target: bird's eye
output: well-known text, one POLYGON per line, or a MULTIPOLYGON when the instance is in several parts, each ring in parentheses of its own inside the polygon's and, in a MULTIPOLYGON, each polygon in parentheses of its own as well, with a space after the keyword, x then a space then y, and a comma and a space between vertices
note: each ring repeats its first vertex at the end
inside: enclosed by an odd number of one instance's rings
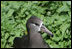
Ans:
POLYGON ((39 24, 38 23, 30 22, 35 26, 39 26, 39 24))
POLYGON ((39 26, 39 24, 35 23, 36 26, 39 26))

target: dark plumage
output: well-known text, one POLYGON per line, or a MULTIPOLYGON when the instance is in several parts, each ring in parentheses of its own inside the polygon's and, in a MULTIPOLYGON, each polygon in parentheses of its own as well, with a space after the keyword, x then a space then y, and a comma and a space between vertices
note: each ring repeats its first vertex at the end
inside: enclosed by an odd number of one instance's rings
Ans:
POLYGON ((38 32, 42 31, 45 32, 49 35, 53 36, 53 34, 43 25, 43 21, 37 17, 35 16, 31 16, 28 20, 26 24, 27 29, 28 33, 29 34, 25 36, 25 34, 22 38, 16 37, 14 40, 14 47, 17 48, 48 48, 50 47, 46 44, 41 36, 42 35, 38 32))

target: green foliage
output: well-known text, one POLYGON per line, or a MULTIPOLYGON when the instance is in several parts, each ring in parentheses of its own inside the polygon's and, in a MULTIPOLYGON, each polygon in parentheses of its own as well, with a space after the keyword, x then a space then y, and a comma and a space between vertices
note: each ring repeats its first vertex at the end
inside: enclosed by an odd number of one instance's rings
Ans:
POLYGON ((49 44, 51 48, 71 48, 71 27, 70 29, 71 25, 71 1, 23 1, 25 2, 21 1, 2 1, 1 4, 1 48, 12 48, 11 46, 13 45, 13 41, 15 37, 20 37, 26 33, 27 35, 26 30, 26 24, 27 20, 30 16, 34 15, 38 17, 43 20, 43 21, 45 25, 49 30, 53 32, 54 36, 54 37, 47 38, 50 37, 45 33, 42 34, 42 36, 45 40, 47 44, 48 43, 49 44))

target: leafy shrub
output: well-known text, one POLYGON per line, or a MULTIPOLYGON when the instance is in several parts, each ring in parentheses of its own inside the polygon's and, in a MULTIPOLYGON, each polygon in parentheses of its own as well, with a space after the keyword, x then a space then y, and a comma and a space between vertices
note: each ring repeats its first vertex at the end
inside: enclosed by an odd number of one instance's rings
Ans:
POLYGON ((12 44, 13 46, 13 41, 15 37, 22 37, 20 36, 24 35, 24 32, 26 35, 26 25, 25 27, 27 19, 31 16, 34 15, 38 17, 43 20, 44 23, 47 28, 53 32, 54 36, 52 39, 52 37, 48 37, 49 36, 45 33, 42 34, 43 37, 47 37, 46 38, 44 38, 46 42, 47 43, 49 44, 51 48, 71 48, 71 27, 70 29, 71 25, 71 1, 23 1, 25 2, 21 1, 1 1, 1 48, 11 48, 12 44))

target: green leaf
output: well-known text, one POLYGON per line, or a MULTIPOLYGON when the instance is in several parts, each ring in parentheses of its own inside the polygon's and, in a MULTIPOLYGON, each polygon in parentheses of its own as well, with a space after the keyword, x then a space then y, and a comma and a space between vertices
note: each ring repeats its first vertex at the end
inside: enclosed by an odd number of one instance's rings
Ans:
POLYGON ((63 42, 59 42, 59 45, 62 49, 64 45, 63 46, 63 42))
POLYGON ((9 33, 6 33, 5 35, 5 39, 6 39, 10 36, 9 33))
POLYGON ((69 7, 68 9, 67 5, 63 5, 65 6, 62 6, 59 8, 57 10, 58 13, 69 11, 69 7))
POLYGON ((15 37, 13 37, 11 36, 8 41, 8 43, 9 41, 12 46, 13 42, 13 41, 15 37))
POLYGON ((52 40, 55 40, 53 41, 57 42, 61 39, 58 37, 53 37, 52 40))
POLYGON ((64 33, 65 32, 68 27, 69 29, 70 24, 63 23, 60 27, 60 29, 62 32, 63 35, 64 33))
POLYGON ((43 33, 42 36, 44 38, 48 35, 45 33, 43 33))
POLYGON ((71 6, 71 1, 67 1, 67 4, 71 6))
POLYGON ((11 17, 14 11, 13 9, 10 9, 7 14, 8 18, 10 15, 11 17))

